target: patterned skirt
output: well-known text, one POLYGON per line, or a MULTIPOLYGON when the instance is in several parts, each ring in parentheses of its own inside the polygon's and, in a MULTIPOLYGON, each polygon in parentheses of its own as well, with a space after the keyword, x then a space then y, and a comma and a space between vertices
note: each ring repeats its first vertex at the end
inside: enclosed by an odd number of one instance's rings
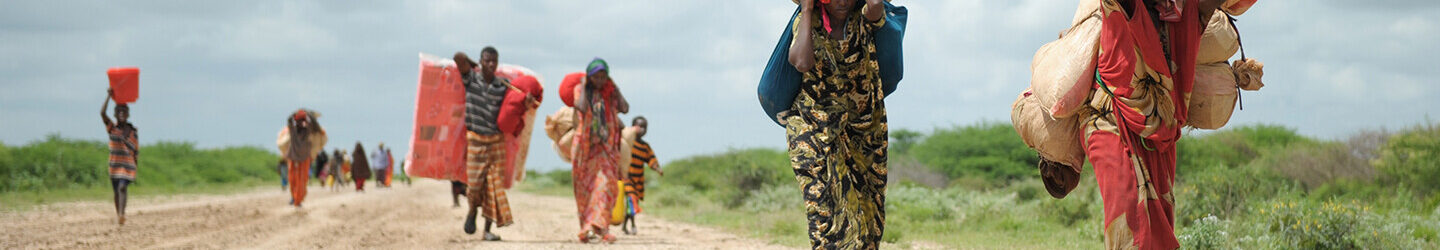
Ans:
POLYGON ((797 96, 796 112, 785 114, 789 155, 793 169, 802 191, 808 220, 809 237, 814 249, 877 249, 884 231, 888 135, 883 105, 866 112, 848 108, 818 107, 808 95, 797 96))
POLYGON ((478 207, 484 217, 493 221, 498 228, 514 224, 505 190, 502 186, 503 177, 501 172, 505 155, 503 139, 502 135, 481 135, 471 132, 467 132, 467 160, 466 168, 468 183, 467 197, 472 207, 478 207))
POLYGON ((578 147, 587 143, 588 135, 580 135, 575 137, 577 147, 572 170, 572 177, 581 231, 594 230, 596 234, 601 235, 607 234, 615 201, 620 191, 616 184, 618 180, 618 144, 616 148, 598 147, 578 147))

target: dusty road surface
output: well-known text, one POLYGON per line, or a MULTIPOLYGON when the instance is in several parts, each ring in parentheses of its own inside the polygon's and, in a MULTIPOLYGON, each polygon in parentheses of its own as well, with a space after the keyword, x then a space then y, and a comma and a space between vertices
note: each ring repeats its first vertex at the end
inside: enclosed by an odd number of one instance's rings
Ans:
POLYGON ((139 199, 131 201, 126 225, 116 225, 112 203, 98 201, 47 205, 26 211, 0 213, 0 249, 175 249, 310 249, 314 248, 459 249, 786 249, 759 240, 743 238, 714 229, 642 216, 640 235, 622 235, 617 227, 612 230, 620 239, 614 244, 582 244, 576 238, 578 223, 573 199, 511 192, 509 196, 516 224, 494 231, 505 239, 500 242, 484 242, 479 235, 466 235, 462 230, 465 209, 452 207, 448 183, 421 179, 409 187, 401 185, 389 189, 368 187, 367 192, 359 193, 352 190, 334 191, 313 186, 302 210, 288 206, 289 195, 278 187, 259 189, 246 193, 225 196, 194 195, 139 199))

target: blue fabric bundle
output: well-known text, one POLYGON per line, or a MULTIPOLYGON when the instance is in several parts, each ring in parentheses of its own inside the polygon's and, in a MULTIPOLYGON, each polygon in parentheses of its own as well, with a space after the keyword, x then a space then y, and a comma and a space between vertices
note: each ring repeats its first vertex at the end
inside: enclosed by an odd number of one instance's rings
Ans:
MULTIPOLYGON (((767 116, 778 125, 777 114, 791 107, 799 90, 802 76, 789 61, 789 51, 793 38, 793 22, 801 10, 797 7, 782 33, 761 77, 758 87, 759 101, 767 116)), ((905 7, 892 5, 888 0, 885 4, 886 16, 886 25, 876 33, 875 42, 877 51, 876 58, 879 64, 884 94, 887 96, 895 91, 899 82, 903 77, 903 38, 909 11, 905 7)))

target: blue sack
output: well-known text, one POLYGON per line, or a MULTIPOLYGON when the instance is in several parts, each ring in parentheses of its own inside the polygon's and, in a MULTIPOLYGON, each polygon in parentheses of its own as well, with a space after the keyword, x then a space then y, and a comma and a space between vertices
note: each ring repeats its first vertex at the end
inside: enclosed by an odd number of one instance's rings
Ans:
MULTIPOLYGON (((793 38, 793 24, 800 11, 798 7, 788 22, 762 74, 757 90, 760 103, 767 116, 779 126, 780 123, 776 115, 782 111, 790 109, 799 90, 802 75, 789 61, 789 51, 793 38)), ((887 1, 885 7, 886 25, 875 33, 876 56, 879 65, 883 91, 886 96, 894 92, 903 76, 903 38, 908 16, 908 8, 893 5, 887 1)))

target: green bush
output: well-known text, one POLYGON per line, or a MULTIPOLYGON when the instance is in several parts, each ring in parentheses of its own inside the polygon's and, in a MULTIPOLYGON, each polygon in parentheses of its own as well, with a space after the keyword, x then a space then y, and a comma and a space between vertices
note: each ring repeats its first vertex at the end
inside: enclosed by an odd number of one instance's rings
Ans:
POLYGON ((1436 180, 1440 180, 1440 124, 1434 124, 1416 127, 1392 136, 1380 150, 1379 159, 1375 160, 1375 165, 1383 174, 1388 183, 1398 184, 1416 191, 1418 195, 1427 196, 1435 194, 1440 190, 1440 184, 1436 184, 1436 180))
POLYGON ((1276 125, 1250 125, 1235 127, 1200 136, 1184 136, 1177 144, 1177 173, 1182 176, 1191 171, 1198 172, 1217 167, 1232 168, 1240 166, 1260 157, 1265 151, 1288 146, 1295 143, 1303 143, 1313 141, 1297 133, 1292 129, 1276 125))
POLYGON ((959 126, 948 129, 937 129, 910 150, 910 154, 922 163, 936 169, 953 179, 965 177, 978 177, 1002 183, 1028 177, 1039 176, 1035 166, 1038 162, 1038 154, 1026 146, 1008 123, 986 122, 968 126, 959 126))
POLYGON ((920 221, 948 221, 953 219, 956 214, 954 210, 957 206, 956 202, 942 191, 921 187, 905 185, 889 187, 887 191, 886 204, 887 220, 920 221))
MULTIPOLYGON (((711 198, 731 208, 742 206, 746 199, 756 191, 777 186, 796 187, 793 171, 786 152, 772 149, 748 149, 744 150, 732 150, 720 154, 690 157, 666 163, 666 180, 656 183, 667 188, 674 186, 686 186, 695 191, 702 197, 711 198)), ((798 188, 793 191, 799 192, 798 188)))
POLYGON ((1079 188, 1063 199, 1054 199, 1049 197, 1047 193, 1040 199, 1038 209, 1043 216, 1056 224, 1072 227, 1089 220, 1100 221, 1102 217, 1097 215, 1102 215, 1101 205, 1097 197, 1098 193, 1096 189, 1091 184, 1090 188, 1079 188))
POLYGON ((1259 215, 1263 218, 1268 217, 1265 222, 1270 232, 1277 233, 1283 237, 1290 247, 1308 249, 1357 249, 1358 246, 1351 237, 1358 233, 1357 228, 1362 207, 1357 204, 1337 203, 1326 202, 1318 206, 1308 202, 1281 201, 1270 203, 1268 208, 1260 208, 1259 215))
POLYGON ((1229 219, 1245 212, 1248 204, 1272 197, 1276 194, 1288 194, 1295 193, 1293 186, 1287 180, 1276 177, 1267 170, 1257 167, 1250 166, 1231 170, 1213 170, 1197 173, 1192 173, 1182 177, 1183 181, 1174 186, 1173 191, 1177 199, 1176 215, 1181 223, 1187 223, 1195 221, 1207 216, 1215 216, 1221 219, 1229 219))
MULTIPOLYGON (((249 146, 214 149, 197 149, 192 142, 158 142, 150 145, 142 145, 138 157, 137 186, 181 189, 214 184, 225 184, 268 181, 278 181, 279 175, 275 168, 278 156, 262 148, 249 146)), ((11 192, 41 192, 57 190, 109 186, 108 166, 109 148, 106 142, 69 139, 63 138, 57 134, 51 134, 43 140, 15 148, 0 146, 0 175, 9 180, 0 185, 0 193, 11 192)))
POLYGON ((1231 242, 1231 236, 1227 230, 1229 221, 1223 221, 1212 215, 1195 220, 1189 227, 1178 233, 1177 237, 1180 241, 1182 246, 1188 249, 1234 249, 1235 247, 1231 242))

